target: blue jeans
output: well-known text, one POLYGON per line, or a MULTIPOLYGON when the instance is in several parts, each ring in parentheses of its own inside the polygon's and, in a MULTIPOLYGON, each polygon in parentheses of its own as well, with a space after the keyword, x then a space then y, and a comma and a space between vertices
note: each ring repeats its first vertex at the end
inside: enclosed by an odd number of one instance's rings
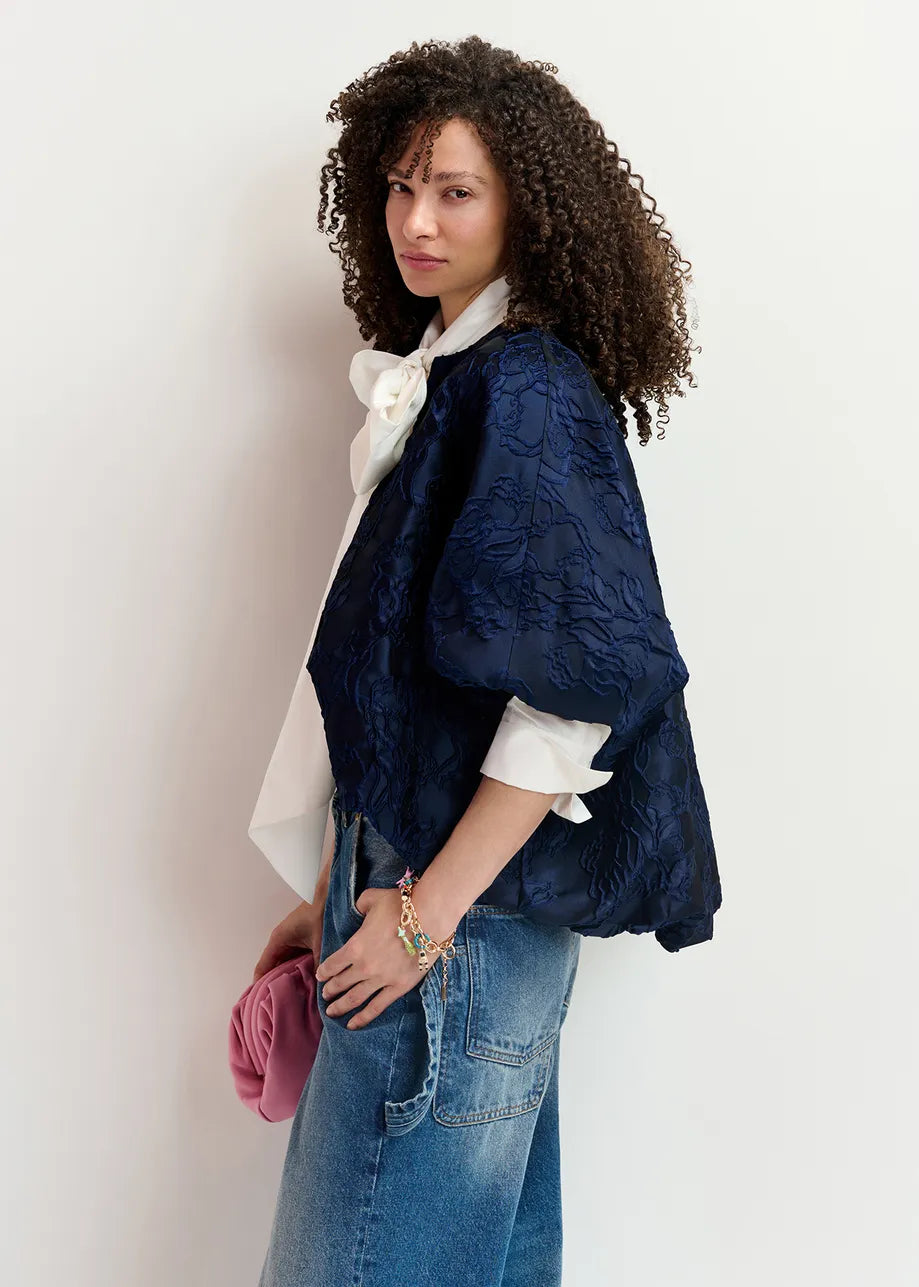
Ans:
MULTIPOLYGON (((454 1287, 560 1287, 562 1226, 558 1105, 559 1045, 578 966, 581 936, 566 927, 540 925, 519 913, 476 902, 457 925, 445 1001, 441 1000, 442 960, 439 956, 417 984, 362 1028, 347 1030, 346 1023, 361 1008, 330 1017, 319 993, 323 1030, 316 1058, 293 1118, 271 1235, 258 1287, 403 1287, 407 1283, 449 1282, 454 1287)), ((343 945, 363 923, 354 903, 363 888, 393 886, 407 865, 361 813, 343 813, 333 798, 335 845, 323 925, 322 960, 343 945)))

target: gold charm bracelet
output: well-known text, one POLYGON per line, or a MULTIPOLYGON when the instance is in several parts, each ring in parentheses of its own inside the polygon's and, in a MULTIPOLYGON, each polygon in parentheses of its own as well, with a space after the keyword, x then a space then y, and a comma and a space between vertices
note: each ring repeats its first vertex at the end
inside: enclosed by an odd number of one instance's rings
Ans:
POLYGON ((417 884, 420 877, 412 872, 407 866, 405 875, 396 883, 401 890, 402 904, 398 933, 409 955, 419 955, 419 970, 423 972, 429 968, 427 952, 431 949, 441 953, 442 959, 443 981, 441 987, 441 999, 446 1001, 447 979, 447 961, 455 956, 456 950, 454 943, 455 929, 441 944, 435 941, 423 931, 411 898, 411 889, 417 884), (406 927, 412 932, 407 934, 406 927))

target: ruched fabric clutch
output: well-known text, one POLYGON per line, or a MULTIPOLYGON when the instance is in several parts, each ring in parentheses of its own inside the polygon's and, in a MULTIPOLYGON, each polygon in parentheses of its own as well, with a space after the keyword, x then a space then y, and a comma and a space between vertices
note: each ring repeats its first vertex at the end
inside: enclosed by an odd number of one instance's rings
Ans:
POLYGON ((312 952, 308 950, 291 959, 281 962, 248 986, 233 1008, 229 1029, 229 1062, 237 1095, 244 1104, 264 1120, 276 1122, 291 1118, 294 1114, 316 1055, 322 1031, 322 1021, 317 1000, 316 964, 312 952))

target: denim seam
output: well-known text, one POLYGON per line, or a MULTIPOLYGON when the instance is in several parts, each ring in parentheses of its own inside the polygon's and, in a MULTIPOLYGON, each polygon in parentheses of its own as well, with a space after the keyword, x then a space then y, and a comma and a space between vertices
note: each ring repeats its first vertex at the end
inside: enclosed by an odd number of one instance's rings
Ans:
POLYGON ((421 996, 427 1054, 425 1069, 420 1088, 413 1096, 403 1101, 388 1101, 384 1104, 385 1126, 386 1133, 390 1135, 406 1133, 418 1124, 429 1110, 439 1078, 443 1025, 443 1011, 440 1007, 439 989, 430 980, 432 970, 427 973, 418 986, 421 996), (388 1121, 391 1116, 395 1117, 395 1124, 388 1121), (408 1105, 415 1106, 408 1112, 408 1105))
POLYGON ((539 1060, 540 1080, 536 1088, 528 1098, 517 1104, 498 1108, 460 1114, 451 1114, 435 1103, 434 1117, 443 1124, 477 1123, 502 1119, 531 1111, 536 1108, 543 1099, 547 1083, 547 1073, 551 1059, 551 1045, 539 1060))
MULTIPOLYGON (((363 1223, 363 1236, 360 1243, 359 1256, 355 1264, 355 1276, 352 1287, 363 1287, 366 1264, 368 1238, 374 1219, 381 1158, 385 1131, 379 1131, 377 1137, 377 1145, 373 1161, 373 1171, 367 1209, 367 1215, 363 1223)), ((406 1010, 402 1011, 394 1039, 384 1103, 388 1099, 391 1089, 399 1046, 399 1041, 406 1010)))
POLYGON ((357 867, 358 846, 360 839, 360 831, 362 823, 362 814, 357 811, 351 824, 352 832, 350 839, 350 844, 346 885, 347 889, 347 901, 349 910, 356 919, 362 922, 364 918, 356 907, 356 895, 355 886, 357 867))

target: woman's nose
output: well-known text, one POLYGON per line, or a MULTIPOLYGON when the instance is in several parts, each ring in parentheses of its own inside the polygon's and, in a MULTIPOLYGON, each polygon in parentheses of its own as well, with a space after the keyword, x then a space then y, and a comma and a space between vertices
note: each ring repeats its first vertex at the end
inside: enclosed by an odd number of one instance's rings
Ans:
POLYGON ((436 224, 432 213, 422 202, 414 205, 412 209, 406 217, 404 225, 404 232, 408 240, 412 240, 422 234, 432 237, 436 237, 436 224))

